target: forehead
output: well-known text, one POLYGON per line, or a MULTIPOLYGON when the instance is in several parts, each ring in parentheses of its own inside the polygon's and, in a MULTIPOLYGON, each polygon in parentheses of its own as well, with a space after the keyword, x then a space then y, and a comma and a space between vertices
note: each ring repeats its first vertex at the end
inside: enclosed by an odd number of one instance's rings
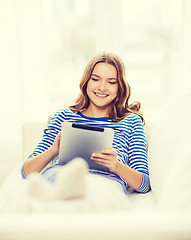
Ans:
POLYGON ((100 62, 102 63, 97 63, 94 68, 92 74, 95 74, 101 77, 101 76, 105 76, 111 78, 111 77, 116 78, 117 78, 117 71, 115 67, 113 65, 106 63, 100 62))

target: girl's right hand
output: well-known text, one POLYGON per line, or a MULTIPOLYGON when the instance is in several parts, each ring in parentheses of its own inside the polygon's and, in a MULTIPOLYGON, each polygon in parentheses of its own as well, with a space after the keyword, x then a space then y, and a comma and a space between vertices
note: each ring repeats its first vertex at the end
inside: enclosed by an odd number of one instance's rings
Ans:
POLYGON ((61 137, 61 133, 59 133, 56 137, 54 142, 51 148, 52 148, 53 151, 55 155, 58 155, 59 153, 60 141, 61 137))

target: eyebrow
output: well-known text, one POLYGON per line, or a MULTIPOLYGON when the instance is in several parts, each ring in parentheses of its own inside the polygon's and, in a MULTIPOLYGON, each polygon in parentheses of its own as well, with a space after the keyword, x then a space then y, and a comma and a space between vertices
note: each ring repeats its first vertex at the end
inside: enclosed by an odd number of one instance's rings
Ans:
MULTIPOLYGON (((99 75, 93 74, 92 75, 96 77, 101 78, 99 75)), ((107 78, 110 80, 117 80, 117 78, 107 78)))

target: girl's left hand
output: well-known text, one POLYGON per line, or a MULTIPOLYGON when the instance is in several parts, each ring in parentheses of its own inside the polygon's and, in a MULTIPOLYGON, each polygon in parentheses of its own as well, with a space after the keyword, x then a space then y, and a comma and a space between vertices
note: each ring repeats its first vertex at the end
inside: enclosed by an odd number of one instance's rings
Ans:
POLYGON ((100 152, 96 152, 92 153, 91 158, 93 161, 106 167, 110 170, 108 171, 114 172, 116 168, 118 160, 118 154, 116 150, 112 148, 104 148, 106 149, 102 149, 100 152))

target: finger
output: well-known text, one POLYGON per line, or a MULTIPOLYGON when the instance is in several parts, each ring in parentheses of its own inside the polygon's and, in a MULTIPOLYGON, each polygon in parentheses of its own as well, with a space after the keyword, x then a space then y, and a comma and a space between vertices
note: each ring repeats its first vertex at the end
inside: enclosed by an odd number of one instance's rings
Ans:
POLYGON ((109 159, 104 159, 96 158, 91 160, 94 161, 94 162, 105 166, 109 168, 112 164, 113 166, 113 161, 112 161, 109 159))
POLYGON ((91 156, 92 159, 98 159, 109 160, 109 157, 106 157, 108 156, 101 153, 93 153, 91 156))
POLYGON ((104 164, 106 161, 102 159, 94 159, 94 162, 101 164, 104 164))
POLYGON ((100 154, 107 155, 111 155, 112 152, 111 149, 102 149, 101 151, 92 153, 92 155, 98 156, 96 155, 100 154))
POLYGON ((98 159, 99 160, 94 160, 95 163, 100 164, 104 166, 109 167, 111 165, 106 161, 102 160, 98 159))
POLYGON ((96 152, 94 152, 95 154, 102 153, 107 155, 108 154, 112 153, 113 151, 112 150, 114 149, 110 148, 106 148, 102 149, 100 151, 96 152))
POLYGON ((117 153, 117 151, 115 149, 111 148, 105 148, 101 150, 101 153, 107 155, 116 155, 117 153))
POLYGON ((113 166, 112 164, 107 162, 108 161, 104 162, 106 161, 101 161, 97 160, 99 161, 95 160, 94 162, 101 165, 106 167, 110 170, 113 166))

